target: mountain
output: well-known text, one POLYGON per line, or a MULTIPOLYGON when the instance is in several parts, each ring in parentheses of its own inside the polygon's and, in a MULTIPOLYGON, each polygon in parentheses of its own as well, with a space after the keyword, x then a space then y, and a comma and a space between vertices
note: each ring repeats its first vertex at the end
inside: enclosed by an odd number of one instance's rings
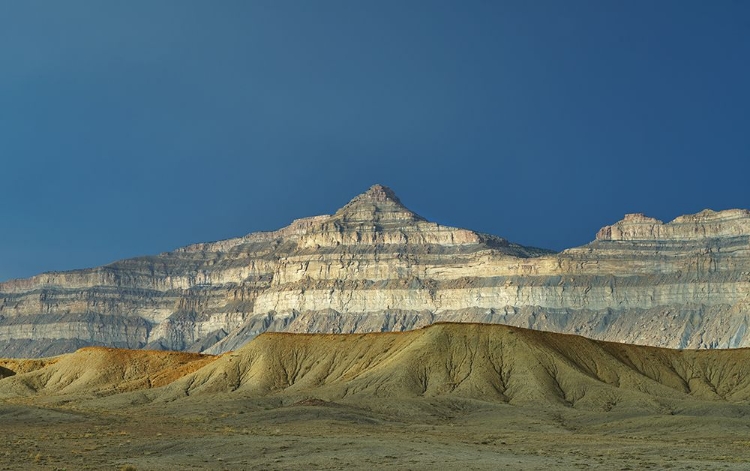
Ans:
POLYGON ((0 357, 45 357, 93 345, 219 353, 234 350, 265 331, 350 333, 411 330, 440 321, 499 323, 555 332, 574 333, 596 339, 675 348, 723 348, 749 346, 748 325, 750 310, 750 212, 743 210, 707 211, 678 218, 668 224, 636 213, 599 231, 592 243, 558 253, 511 243, 503 238, 429 222, 405 207, 392 190, 377 184, 332 214, 297 220, 285 228, 222 241, 198 244, 154 256, 134 258, 92 269, 42 274, 31 278, 0 283, 0 357))

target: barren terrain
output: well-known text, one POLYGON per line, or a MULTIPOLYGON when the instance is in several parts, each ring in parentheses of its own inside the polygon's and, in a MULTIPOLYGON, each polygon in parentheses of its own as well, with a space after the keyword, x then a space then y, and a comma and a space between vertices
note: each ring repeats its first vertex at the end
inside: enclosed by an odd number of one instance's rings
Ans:
POLYGON ((396 469, 744 469, 750 466, 750 351, 745 349, 714 351, 682 351, 625 345, 496 325, 442 324, 403 333, 340 335, 263 334, 239 350, 216 357, 182 353, 89 348, 53 359, 0 361, 0 422, 3 428, 0 469, 241 469, 346 469, 366 467, 396 469))

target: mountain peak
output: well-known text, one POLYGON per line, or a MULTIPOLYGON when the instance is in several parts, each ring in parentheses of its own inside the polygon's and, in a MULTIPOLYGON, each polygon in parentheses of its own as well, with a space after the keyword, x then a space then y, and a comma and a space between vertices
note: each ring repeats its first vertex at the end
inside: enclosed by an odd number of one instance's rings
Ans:
POLYGON ((385 202, 389 201, 397 204, 403 206, 399 199, 391 188, 380 184, 373 185, 364 193, 355 198, 366 198, 371 199, 375 201, 381 202, 385 202))
POLYGON ((371 222, 375 223, 397 221, 423 221, 424 219, 404 206, 393 190, 386 186, 378 184, 374 184, 365 192, 355 197, 343 207, 336 212, 334 216, 345 221, 362 222, 371 222))

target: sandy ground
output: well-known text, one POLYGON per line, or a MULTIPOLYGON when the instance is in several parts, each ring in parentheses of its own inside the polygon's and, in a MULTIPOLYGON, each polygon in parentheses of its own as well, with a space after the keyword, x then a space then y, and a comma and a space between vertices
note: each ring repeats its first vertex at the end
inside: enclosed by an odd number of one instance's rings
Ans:
POLYGON ((38 406, 17 401, 0 403, 1 438, 0 470, 31 469, 51 470, 120 469, 152 470, 163 469, 364 469, 428 470, 451 469, 609 469, 618 470, 656 469, 699 470, 711 469, 750 470, 750 406, 702 405, 662 414, 623 411, 607 413, 592 413, 564 407, 537 408, 459 399, 443 399, 361 404, 341 404, 312 401, 284 405, 281 400, 220 396, 209 398, 189 398, 171 403, 123 406, 121 397, 111 404, 104 399, 88 403, 38 406))

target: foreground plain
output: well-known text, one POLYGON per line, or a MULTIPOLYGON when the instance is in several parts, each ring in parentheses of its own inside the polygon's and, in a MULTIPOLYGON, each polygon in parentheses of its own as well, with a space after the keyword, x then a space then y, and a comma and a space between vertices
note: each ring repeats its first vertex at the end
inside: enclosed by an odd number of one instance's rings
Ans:
POLYGON ((173 352, 154 352, 91 348, 47 360, 0 360, 0 422, 3 430, 0 469, 207 469, 348 469, 360 467, 404 469, 747 469, 750 464, 750 352, 745 349, 718 351, 681 351, 599 342, 575 336, 538 332, 498 325, 440 324, 412 332, 352 335, 264 334, 236 351, 215 357, 173 352))

